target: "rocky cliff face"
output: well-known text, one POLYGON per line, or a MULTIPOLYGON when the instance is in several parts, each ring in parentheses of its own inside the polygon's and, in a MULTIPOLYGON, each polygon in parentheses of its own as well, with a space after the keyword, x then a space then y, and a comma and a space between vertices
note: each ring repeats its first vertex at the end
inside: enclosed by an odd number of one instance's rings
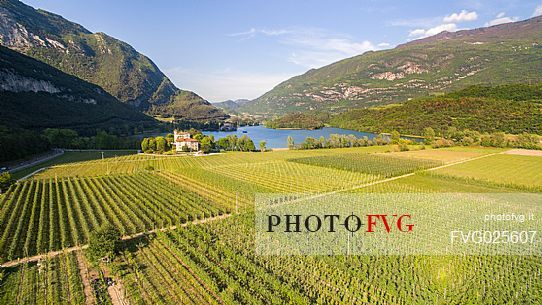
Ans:
POLYGON ((87 131, 96 128, 106 129, 111 127, 124 126, 154 125, 155 123, 153 119, 122 103, 99 87, 95 85, 65 73, 44 63, 7 48, 0 46, 0 125, 36 129, 51 127, 61 127, 78 129, 87 131))
POLYGON ((0 91, 23 92, 38 92, 59 93, 61 90, 48 81, 18 75, 11 71, 7 70, 0 70, 0 91))

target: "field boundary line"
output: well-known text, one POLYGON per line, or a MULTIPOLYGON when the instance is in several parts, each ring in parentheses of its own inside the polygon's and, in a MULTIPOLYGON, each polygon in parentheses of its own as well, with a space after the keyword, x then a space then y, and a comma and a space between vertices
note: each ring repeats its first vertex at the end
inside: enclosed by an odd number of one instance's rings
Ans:
MULTIPOLYGON (((76 246, 66 248, 59 250, 33 256, 21 258, 19 259, 6 262, 0 265, 0 268, 5 268, 14 267, 23 264, 38 261, 45 258, 50 258, 66 253, 70 253, 76 251, 83 250, 88 248, 88 244, 76 246)), ((184 223, 178 226, 176 225, 168 227, 154 229, 149 231, 141 232, 121 237, 121 241, 126 241, 140 237, 152 234, 159 232, 163 232, 173 230, 191 225, 197 225, 220 220, 225 219, 233 215, 231 214, 223 214, 218 216, 195 220, 190 222, 184 223)))

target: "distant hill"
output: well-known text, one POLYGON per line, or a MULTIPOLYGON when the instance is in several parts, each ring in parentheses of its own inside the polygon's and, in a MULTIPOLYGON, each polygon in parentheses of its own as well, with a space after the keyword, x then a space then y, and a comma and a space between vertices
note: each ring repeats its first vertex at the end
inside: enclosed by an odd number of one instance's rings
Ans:
POLYGON ((238 109, 244 105, 251 102, 251 100, 245 99, 239 99, 235 100, 228 100, 221 102, 213 103, 214 106, 224 110, 225 111, 230 113, 234 112, 233 113, 237 112, 238 109))
POLYGON ((318 115, 306 113, 290 113, 281 117, 266 121, 264 125, 268 128, 281 129, 318 129, 324 127, 324 120, 320 117, 318 115))
POLYGON ((542 84, 532 85, 517 84, 492 87, 486 86, 473 86, 443 96, 410 100, 402 104, 394 104, 361 109, 354 109, 338 115, 331 120, 332 124, 339 127, 364 131, 379 132, 391 132, 396 130, 403 134, 423 135, 424 128, 431 127, 438 133, 442 133, 450 127, 455 127, 460 130, 466 129, 484 132, 493 132, 500 131, 513 134, 527 133, 542 134, 542 84))
POLYGON ((33 129, 37 130, 49 127, 62 128, 70 128, 78 130, 86 130, 100 128, 106 129, 110 127, 139 126, 143 124, 154 125, 154 120, 148 116, 121 102, 98 86, 85 81, 61 71, 44 63, 4 47, 0 46, 0 125, 16 128, 33 129))
MULTIPOLYGON (((177 102, 188 95, 183 91, 178 89, 158 68, 150 59, 136 51, 133 47, 126 43, 102 33, 92 33, 80 25, 69 21, 58 15, 42 10, 37 10, 17 0, 0 0, 0 44, 35 58, 61 70, 66 73, 73 75, 99 86, 116 98, 135 107, 141 111, 146 111, 151 108, 160 109, 152 106, 161 106, 177 102)), ((202 103, 203 99, 192 92, 190 98, 184 102, 191 102, 202 103)), ((178 109, 175 107, 164 107, 164 109, 178 109)), ((176 115, 187 116, 184 112, 176 115)), ((202 113, 197 113, 198 117, 202 117, 202 113)))
POLYGON ((180 119, 203 120, 207 120, 211 119, 220 120, 224 119, 228 117, 223 111, 191 91, 180 90, 171 100, 169 103, 156 105, 152 105, 148 112, 150 114, 170 116, 174 116, 180 119))
POLYGON ((430 37, 410 42, 389 50, 367 52, 361 55, 346 59, 318 69, 313 69, 302 75, 294 77, 278 85, 270 91, 239 109, 250 113, 273 114, 313 110, 320 110, 338 113, 349 109, 403 102, 411 98, 453 91, 477 84, 494 85, 519 82, 526 83, 537 83, 542 81, 542 17, 536 17, 524 21, 471 30, 465 30, 452 33, 446 32, 430 37))

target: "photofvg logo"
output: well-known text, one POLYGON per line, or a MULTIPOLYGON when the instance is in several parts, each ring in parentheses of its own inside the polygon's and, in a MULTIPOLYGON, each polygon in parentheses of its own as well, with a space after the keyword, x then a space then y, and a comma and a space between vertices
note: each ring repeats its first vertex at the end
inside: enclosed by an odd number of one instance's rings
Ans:
POLYGON ((256 201, 255 223, 256 229, 256 253, 263 255, 475 255, 542 255, 542 239, 538 233, 542 223, 542 195, 529 193, 439 193, 388 193, 381 194, 258 194, 256 201))
POLYGON ((374 233, 378 230, 383 230, 390 235, 393 231, 405 233, 412 232, 414 225, 411 214, 391 214, 373 214, 357 215, 352 212, 350 215, 344 217, 338 214, 327 214, 321 215, 313 214, 309 215, 297 214, 291 214, 279 215, 275 214, 267 215, 267 232, 272 233, 279 229, 286 233, 318 232, 321 231, 331 233, 336 233, 340 230, 344 230, 353 233, 363 230, 367 233, 374 233))

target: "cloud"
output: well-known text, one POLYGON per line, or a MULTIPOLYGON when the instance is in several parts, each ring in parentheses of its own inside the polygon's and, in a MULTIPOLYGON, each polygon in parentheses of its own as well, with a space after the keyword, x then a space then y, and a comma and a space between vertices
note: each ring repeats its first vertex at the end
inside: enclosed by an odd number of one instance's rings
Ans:
POLYGON ((368 40, 357 40, 348 35, 332 32, 326 30, 315 28, 301 28, 279 29, 271 30, 253 28, 247 31, 227 35, 233 37, 241 37, 244 39, 249 39, 257 36, 257 35, 275 38, 278 43, 283 45, 290 49, 290 53, 286 58, 288 61, 306 68, 315 68, 323 66, 345 58, 361 54, 367 51, 379 49, 378 47, 368 40))
POLYGON ((409 33, 409 37, 422 38, 431 36, 435 35, 444 31, 453 32, 458 30, 457 25, 454 23, 445 23, 447 24, 443 24, 427 29, 419 29, 411 30, 409 33))
POLYGON ((243 32, 229 34, 228 36, 233 37, 240 37, 243 39, 249 39, 254 37, 259 34, 262 34, 266 36, 277 36, 286 34, 289 32, 286 30, 273 30, 261 29, 251 28, 250 30, 243 32))
POLYGON ((496 18, 490 21, 485 23, 485 26, 492 26, 507 23, 518 21, 520 19, 517 17, 508 17, 505 12, 500 12, 496 17, 496 18))
POLYGON ((464 22, 473 21, 478 19, 478 15, 476 11, 461 10, 459 13, 452 13, 443 17, 437 17, 403 20, 393 21, 390 25, 399 26, 404 26, 413 27, 415 28, 409 31, 408 37, 413 38, 423 38, 435 35, 444 31, 453 32, 459 30, 457 24, 464 22))
POLYGON ((204 98, 213 102, 222 101, 229 99, 245 98, 252 99, 256 98, 268 91, 281 82, 295 75, 294 74, 280 73, 257 73, 227 69, 211 71, 204 71, 182 68, 184 67, 178 67, 165 70, 164 71, 175 84, 179 84, 183 88, 187 88, 199 94, 204 98))
POLYGON ((382 42, 382 43, 377 44, 377 47, 382 48, 386 48, 391 47, 391 44, 386 42, 382 42))
POLYGON ((465 10, 463 10, 459 13, 453 13, 449 15, 444 17, 443 20, 444 23, 456 23, 476 20, 478 17, 477 13, 474 11, 469 12, 465 10))
POLYGON ((542 4, 540 5, 538 5, 535 9, 532 15, 532 17, 534 17, 542 15, 542 4))

